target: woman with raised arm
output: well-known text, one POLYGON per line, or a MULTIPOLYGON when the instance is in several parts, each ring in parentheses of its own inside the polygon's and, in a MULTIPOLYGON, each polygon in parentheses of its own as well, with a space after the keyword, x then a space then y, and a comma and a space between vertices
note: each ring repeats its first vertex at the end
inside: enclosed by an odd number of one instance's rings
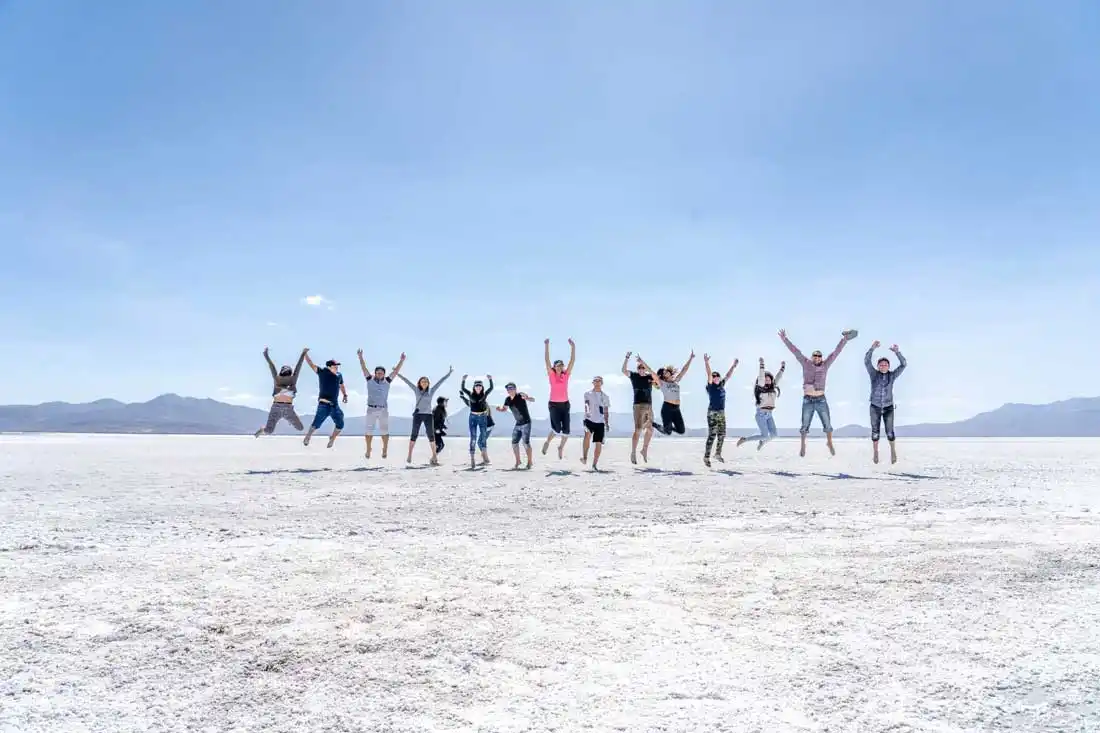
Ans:
POLYGON ((800 430, 801 442, 800 456, 805 457, 806 449, 806 439, 814 414, 818 415, 826 437, 828 450, 835 456, 835 449, 832 438, 833 428, 831 422, 829 406, 825 395, 826 379, 828 371, 848 341, 854 339, 859 333, 854 330, 845 330, 840 341, 829 357, 823 358, 821 350, 815 350, 809 359, 787 338, 785 330, 780 329, 779 337, 803 367, 803 392, 802 417, 800 430))
POLYGON ((273 381, 273 402, 269 412, 265 426, 260 429, 254 434, 257 438, 262 434, 271 435, 280 419, 285 419, 299 432, 304 429, 304 425, 294 409, 293 402, 297 392, 297 381, 308 349, 303 349, 300 355, 296 365, 293 369, 288 365, 283 365, 277 372, 275 365, 270 357, 268 347, 264 348, 263 355, 269 367, 273 381))
POLYGON ((678 373, 673 366, 669 365, 657 370, 658 385, 663 397, 663 402, 661 410, 661 424, 654 424, 654 429, 666 435, 674 433, 682 435, 687 431, 681 409, 680 395, 681 391, 680 382, 689 370, 695 356, 693 349, 689 358, 678 373))
POLYGON ((891 371, 891 363, 887 357, 881 357, 873 369, 872 358, 874 350, 880 346, 880 342, 875 340, 865 355, 865 366, 871 381, 870 405, 871 435, 873 446, 873 462, 877 464, 879 460, 879 444, 880 430, 884 422, 891 455, 891 464, 898 462, 895 444, 893 388, 894 383, 907 367, 907 362, 896 344, 889 349, 898 356, 899 366, 891 371))
POLYGON ((551 443, 557 434, 561 437, 558 449, 559 460, 564 457, 564 448, 570 432, 570 405, 568 393, 568 384, 575 362, 575 343, 571 337, 568 341, 570 348, 570 360, 567 366, 561 359, 550 362, 550 339, 544 339, 544 360, 550 384, 549 410, 550 432, 542 448, 543 456, 547 453, 551 443))
POLYGON ((487 452, 488 426, 488 420, 490 416, 490 408, 488 404, 488 396, 493 390, 493 378, 488 374, 489 386, 487 390, 481 380, 474 380, 472 391, 467 389, 466 382, 468 375, 463 375, 460 391, 461 400, 469 407, 469 450, 471 469, 475 468, 475 442, 481 453, 482 461, 481 465, 488 465, 490 461, 487 452))
POLYGON ((433 399, 436 392, 453 372, 453 366, 449 370, 435 385, 431 385, 430 380, 423 376, 418 379, 415 385, 402 374, 397 375, 413 392, 415 403, 410 441, 408 450, 407 463, 411 463, 413 450, 422 426, 428 440, 431 452, 430 465, 439 466, 436 447, 436 438, 433 417, 433 399))
POLYGON ((780 369, 774 375, 770 372, 766 371, 763 356, 759 360, 759 373, 754 387, 755 417, 759 430, 758 434, 740 438, 737 442, 737 448, 749 441, 754 440, 758 441, 757 450, 762 449, 765 444, 777 437, 777 430, 775 425, 773 413, 776 401, 781 392, 777 386, 785 371, 785 362, 781 362, 780 369))
POLYGON ((708 433, 706 442, 703 462, 707 467, 711 466, 710 458, 712 446, 716 446, 714 457, 718 462, 724 462, 722 451, 726 430, 725 400, 726 396, 725 384, 732 375, 739 363, 738 358, 734 361, 724 377, 718 372, 712 371, 708 353, 704 355, 704 363, 708 378, 706 389, 708 396, 708 408, 707 417, 708 433))

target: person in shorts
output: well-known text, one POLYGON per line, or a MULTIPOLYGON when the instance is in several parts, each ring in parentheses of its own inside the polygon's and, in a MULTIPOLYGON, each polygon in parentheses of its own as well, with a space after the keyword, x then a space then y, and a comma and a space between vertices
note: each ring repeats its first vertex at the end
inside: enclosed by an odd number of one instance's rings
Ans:
POLYGON ((308 447, 313 433, 330 417, 335 427, 326 447, 331 448, 344 426, 344 415, 339 403, 342 394, 342 401, 345 405, 348 399, 343 377, 339 370, 340 362, 332 359, 327 360, 323 369, 316 367, 306 349, 305 356, 306 362, 319 378, 318 404, 313 421, 302 443, 308 447))
POLYGON ((586 463, 590 444, 595 443, 592 466, 594 471, 599 471, 598 464, 606 432, 610 430, 610 400, 606 393, 602 391, 603 379, 598 376, 592 379, 593 388, 584 394, 585 416, 584 425, 586 430, 582 450, 582 463, 586 463))
POLYGON ((514 469, 519 469, 521 465, 520 444, 523 444, 526 454, 526 468, 530 469, 533 465, 532 449, 530 440, 532 424, 528 403, 533 402, 534 398, 522 392, 518 392, 515 383, 509 382, 505 387, 507 395, 503 405, 496 408, 498 412, 510 410, 515 422, 512 432, 511 442, 515 460, 514 469))
POLYGON ((550 432, 542 448, 542 454, 546 455, 555 436, 560 435, 558 450, 559 459, 564 458, 564 448, 570 432, 570 404, 568 394, 568 384, 575 362, 576 351, 574 341, 570 338, 568 342, 570 346, 570 360, 567 366, 561 359, 550 362, 550 339, 544 339, 544 359, 550 385, 550 393, 548 406, 550 423, 550 432))
POLYGON ((648 462, 648 449, 653 437, 653 421, 652 390, 659 385, 657 379, 639 355, 636 360, 636 371, 629 371, 628 364, 633 352, 627 352, 622 367, 622 373, 630 380, 633 391, 633 409, 634 429, 631 446, 631 462, 637 464, 637 450, 640 437, 645 434, 641 453, 644 461, 648 462))
POLYGON ((382 446, 382 459, 388 456, 389 428, 388 396, 393 379, 398 376, 406 358, 405 352, 401 354, 399 361, 388 376, 384 367, 376 366, 372 374, 367 368, 362 349, 358 349, 360 367, 367 382, 367 404, 365 428, 366 458, 370 460, 372 453, 372 442, 376 428, 381 432, 382 446))

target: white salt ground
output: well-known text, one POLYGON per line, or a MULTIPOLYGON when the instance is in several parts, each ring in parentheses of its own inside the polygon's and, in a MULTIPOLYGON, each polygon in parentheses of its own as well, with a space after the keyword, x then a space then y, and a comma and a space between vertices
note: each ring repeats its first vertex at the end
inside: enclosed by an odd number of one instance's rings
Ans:
POLYGON ((538 456, 532 472, 513 472, 507 443, 492 441, 493 467, 470 473, 462 440, 451 440, 440 468, 404 469, 400 439, 387 462, 364 467, 361 438, 341 438, 333 450, 288 439, 0 435, 0 731, 23 733, 165 731, 303 732, 522 731, 859 731, 1098 731, 1100 721, 1100 440, 900 441, 901 464, 872 466, 867 441, 838 441, 834 459, 817 440, 803 461, 793 440, 726 450, 729 463, 705 470, 699 441, 657 439, 648 469, 631 467, 625 442, 610 441, 603 475, 584 471, 574 439, 563 462, 538 456))

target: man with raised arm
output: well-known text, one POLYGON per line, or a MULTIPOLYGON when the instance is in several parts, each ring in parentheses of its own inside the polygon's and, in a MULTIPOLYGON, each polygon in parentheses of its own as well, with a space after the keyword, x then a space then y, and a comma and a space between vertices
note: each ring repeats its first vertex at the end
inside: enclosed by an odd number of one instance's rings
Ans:
POLYGON ((331 448, 344 426, 344 414, 339 405, 342 395, 342 401, 345 405, 348 400, 346 389, 342 375, 339 370, 340 362, 332 359, 326 361, 324 369, 319 368, 312 362, 307 349, 305 355, 306 363, 318 375, 319 383, 318 403, 314 419, 303 441, 304 445, 309 446, 312 434, 330 417, 335 425, 326 447, 331 448))
POLYGON ((787 338, 785 329, 778 332, 781 339, 803 368, 803 400, 800 432, 801 440, 800 456, 805 457, 807 436, 814 414, 818 415, 826 436, 827 446, 831 454, 836 455, 832 437, 833 430, 828 402, 825 396, 826 379, 828 371, 848 341, 853 339, 859 334, 854 330, 843 331, 841 340, 830 355, 824 359, 821 350, 815 350, 809 359, 787 338))
POLYGON ((891 455, 891 464, 898 462, 895 444, 893 387, 895 380, 906 370, 907 362, 896 344, 889 348, 899 359, 899 366, 891 371, 891 363, 887 357, 881 357, 872 368, 872 357, 874 350, 880 346, 880 341, 875 340, 865 355, 865 367, 871 380, 870 407, 871 429, 871 438, 873 445, 873 462, 877 464, 879 460, 879 446, 880 430, 884 422, 891 455))
POLYGON ((567 340, 570 346, 570 360, 567 366, 561 359, 550 362, 550 339, 544 339, 544 359, 550 385, 549 410, 550 432, 542 448, 542 455, 546 454, 554 437, 559 434, 561 438, 558 449, 559 459, 563 458, 565 445, 570 432, 570 405, 568 393, 568 385, 575 362, 576 351, 574 342, 572 338, 567 340))
POLYGON ((631 464, 637 464, 637 451, 639 439, 645 433, 641 454, 644 461, 648 463, 648 450, 653 437, 653 403, 652 390, 659 386, 657 378, 639 355, 636 359, 636 371, 629 371, 628 364, 633 352, 627 351, 622 367, 622 372, 630 381, 633 391, 633 420, 634 426, 631 445, 631 464))
POLYGON ((376 426, 381 433, 383 460, 388 456, 389 426, 388 396, 393 379, 398 376, 406 358, 405 352, 401 353, 399 361, 388 376, 383 366, 376 366, 372 375, 367 368, 362 349, 357 352, 362 372, 367 382, 367 405, 365 430, 366 458, 370 460, 372 453, 372 442, 376 426))

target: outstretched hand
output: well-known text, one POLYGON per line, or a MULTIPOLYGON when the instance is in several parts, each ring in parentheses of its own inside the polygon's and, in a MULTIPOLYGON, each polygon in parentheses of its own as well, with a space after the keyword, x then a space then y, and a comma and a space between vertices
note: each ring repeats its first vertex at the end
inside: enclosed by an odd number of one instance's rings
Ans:
POLYGON ((406 359, 406 355, 403 351, 400 355, 400 360, 403 361, 406 359))
POLYGON ((357 354, 361 359, 363 356, 364 352, 362 348, 360 348, 357 350, 357 354))
POLYGON ((486 376, 488 380, 492 380, 493 379, 492 375, 488 374, 486 376))
POLYGON ((894 344, 890 347, 890 351, 897 353, 899 350, 898 344, 894 344))
POLYGON ((733 363, 733 367, 734 367, 738 366, 739 362, 739 359, 737 358, 736 357, 733 363))
POLYGON ((568 338, 567 341, 570 346, 575 346, 575 343, 573 339, 572 338, 568 338))
POLYGON ((695 353, 693 349, 692 348, 689 358, 691 359, 695 358, 695 353))
POLYGON ((880 347, 881 346, 881 342, 879 340, 875 340, 872 344, 872 349, 876 349, 880 347))
POLYGON ((265 346, 263 352, 263 353, 266 357, 269 353, 269 347, 265 346))
POLYGON ((551 339, 547 338, 545 339, 544 340, 544 345, 548 346, 550 342, 550 340, 551 339))
POLYGON ((785 368, 785 361, 781 361, 781 369, 784 368, 785 368))
POLYGON ((629 359, 632 355, 633 352, 629 351, 627 353, 626 351, 625 359, 629 360, 629 359))
POLYGON ((760 356, 759 360, 759 364, 762 368, 764 366, 765 362, 764 358, 760 356))
POLYGON ((781 338, 785 338, 786 337, 786 333, 785 329, 779 329, 778 334, 781 338))

